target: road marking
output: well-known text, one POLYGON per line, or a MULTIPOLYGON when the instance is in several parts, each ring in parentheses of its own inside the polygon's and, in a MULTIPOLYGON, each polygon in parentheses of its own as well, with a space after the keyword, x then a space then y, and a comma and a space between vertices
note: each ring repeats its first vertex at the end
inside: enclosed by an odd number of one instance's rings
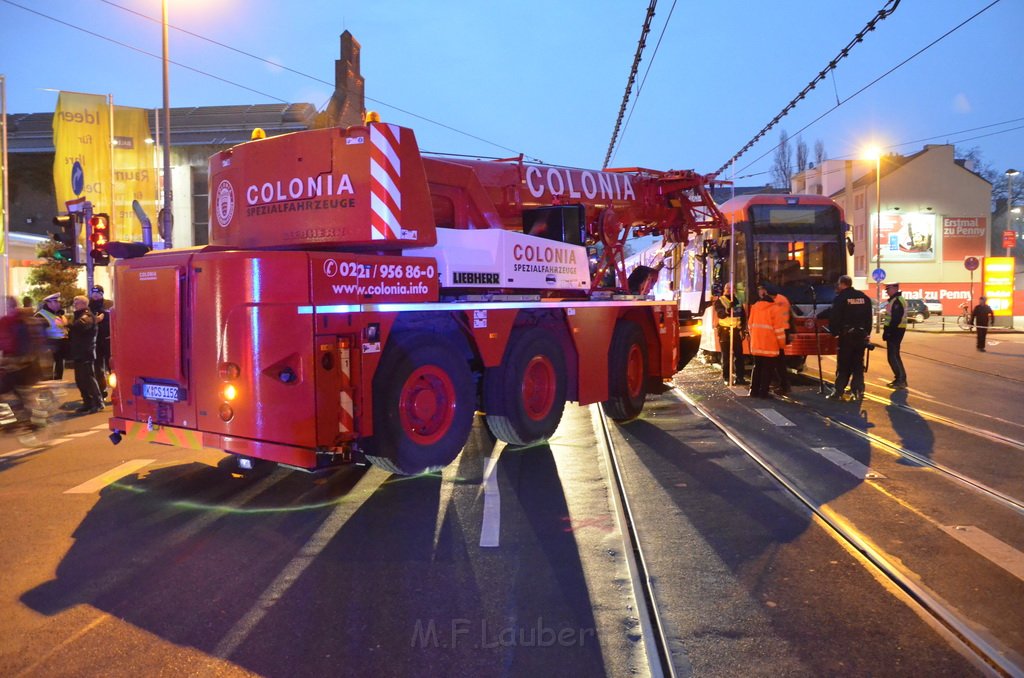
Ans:
POLYGON ((757 412, 775 426, 795 426, 795 424, 773 409, 754 409, 757 412))
POLYGON ((70 434, 66 434, 66 437, 71 439, 84 437, 86 436, 93 435, 95 432, 91 430, 87 431, 70 434))
POLYGON ((92 493, 100 490, 118 480, 156 461, 152 459, 136 459, 124 463, 105 473, 100 475, 64 492, 65 494, 78 493, 92 493))
POLYGON ((104 423, 93 427, 91 430, 95 431, 98 430, 109 430, 109 425, 108 423, 104 423))
POLYGON ((483 480, 484 492, 483 518, 479 546, 484 547, 498 547, 500 535, 500 492, 497 477, 497 464, 502 447, 496 451, 489 457, 483 480))
POLYGON ((241 645, 275 604, 282 599, 286 593, 363 504, 390 478, 390 474, 378 468, 370 468, 336 507, 290 562, 282 569, 281 573, 264 591, 247 612, 224 636, 213 652, 214 656, 226 659, 241 645))
POLYGON ((810 448, 815 452, 848 473, 861 480, 868 479, 886 478, 883 474, 874 471, 836 448, 832 447, 821 447, 819 448, 810 448))
POLYGON ((1011 546, 975 526, 940 526, 943 531, 1019 579, 1024 580, 1024 554, 1011 546))

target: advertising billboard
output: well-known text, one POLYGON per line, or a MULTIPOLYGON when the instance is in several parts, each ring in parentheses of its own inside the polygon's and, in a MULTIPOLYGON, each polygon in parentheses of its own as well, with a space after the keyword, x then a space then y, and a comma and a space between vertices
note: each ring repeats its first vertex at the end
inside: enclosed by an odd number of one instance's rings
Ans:
POLYGON ((983 217, 944 217, 942 221, 942 261, 961 261, 967 256, 983 257, 986 252, 987 219, 983 217))
MULTIPOLYGON (((892 262, 931 261, 935 259, 936 226, 937 220, 936 215, 928 213, 906 213, 891 211, 881 213, 880 244, 880 252, 882 260, 892 262)), ((875 238, 878 233, 876 215, 872 215, 871 235, 875 238)))
POLYGON ((988 304, 992 309, 995 316, 1013 316, 1014 257, 989 257, 984 260, 983 269, 983 276, 984 294, 987 298, 988 304))

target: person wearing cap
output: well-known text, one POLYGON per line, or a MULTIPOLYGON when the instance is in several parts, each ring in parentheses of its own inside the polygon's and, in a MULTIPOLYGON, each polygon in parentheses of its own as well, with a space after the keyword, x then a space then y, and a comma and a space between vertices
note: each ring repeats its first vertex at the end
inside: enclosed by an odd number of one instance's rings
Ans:
POLYGON ((92 287, 90 292, 89 309, 95 317, 97 322, 97 333, 96 356, 94 363, 95 377, 100 388, 102 399, 106 399, 107 376, 109 372, 110 354, 110 312, 112 305, 109 301, 104 299, 104 288, 97 284, 92 287))
POLYGON ((732 294, 731 283, 726 283, 713 305, 715 314, 718 319, 717 330, 722 359, 722 370, 725 383, 729 385, 731 373, 735 375, 734 385, 746 385, 744 359, 742 342, 743 320, 743 307, 737 303, 732 294), (731 351, 732 360, 728 359, 731 351))
POLYGON ((886 290, 889 302, 886 321, 883 331, 883 338, 887 346, 887 356, 888 362, 894 374, 894 379, 886 385, 897 390, 907 388, 907 375, 900 354, 901 346, 906 330, 908 322, 906 310, 906 302, 902 296, 897 282, 886 283, 886 290))
POLYGON ((68 324, 62 308, 59 293, 54 293, 44 298, 36 315, 44 320, 47 325, 44 332, 49 345, 53 362, 51 379, 58 380, 63 379, 64 364, 68 348, 68 324))
POLYGON ((872 313, 871 300, 862 292, 853 287, 852 278, 848 275, 841 275, 837 282, 837 292, 830 311, 828 329, 838 340, 837 365, 834 392, 826 397, 831 400, 843 400, 846 387, 849 382, 852 396, 855 400, 862 398, 865 390, 864 367, 864 355, 870 335, 872 322, 872 313))
POLYGON ((751 378, 749 395, 758 398, 772 398, 769 390, 779 357, 780 351, 785 348, 785 332, 787 325, 783 320, 773 297, 769 294, 765 283, 760 283, 757 287, 758 298, 751 306, 748 323, 750 342, 750 351, 754 358, 754 367, 751 378))
POLYGON ((971 323, 976 330, 977 336, 977 340, 976 347, 978 351, 986 352, 986 339, 989 326, 994 324, 994 313, 991 307, 987 303, 987 298, 983 295, 979 300, 980 303, 973 309, 971 316, 971 323))

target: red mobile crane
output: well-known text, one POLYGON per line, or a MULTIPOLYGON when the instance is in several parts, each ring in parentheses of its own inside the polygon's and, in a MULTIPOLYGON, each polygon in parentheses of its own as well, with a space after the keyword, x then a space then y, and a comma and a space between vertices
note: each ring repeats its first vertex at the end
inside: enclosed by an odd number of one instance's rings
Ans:
POLYGON ((512 444, 530 444, 549 438, 559 423, 565 402, 600 403, 611 417, 624 422, 641 413, 649 383, 670 379, 677 369, 679 326, 677 303, 651 301, 639 290, 630 291, 621 248, 628 234, 662 233, 669 243, 684 242, 690 233, 723 223, 706 189, 711 179, 691 172, 657 172, 639 169, 600 172, 525 163, 522 159, 487 161, 422 157, 411 129, 375 122, 362 126, 307 131, 245 143, 210 157, 210 239, 206 247, 159 251, 115 262, 118 313, 112 337, 116 379, 111 440, 131 439, 210 448, 308 470, 361 457, 395 472, 414 473, 450 464, 463 447, 478 409, 497 438, 512 444), (600 253, 592 262, 587 246, 600 253))

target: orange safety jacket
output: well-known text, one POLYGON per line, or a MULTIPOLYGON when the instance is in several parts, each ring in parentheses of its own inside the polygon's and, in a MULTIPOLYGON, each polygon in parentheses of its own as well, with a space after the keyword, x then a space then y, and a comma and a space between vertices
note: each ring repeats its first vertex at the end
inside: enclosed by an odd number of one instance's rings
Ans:
POLYGON ((752 305, 748 322, 748 327, 750 339, 750 353, 756 356, 777 356, 780 350, 785 348, 785 333, 786 323, 782 322, 781 314, 774 302, 762 299, 752 305))

